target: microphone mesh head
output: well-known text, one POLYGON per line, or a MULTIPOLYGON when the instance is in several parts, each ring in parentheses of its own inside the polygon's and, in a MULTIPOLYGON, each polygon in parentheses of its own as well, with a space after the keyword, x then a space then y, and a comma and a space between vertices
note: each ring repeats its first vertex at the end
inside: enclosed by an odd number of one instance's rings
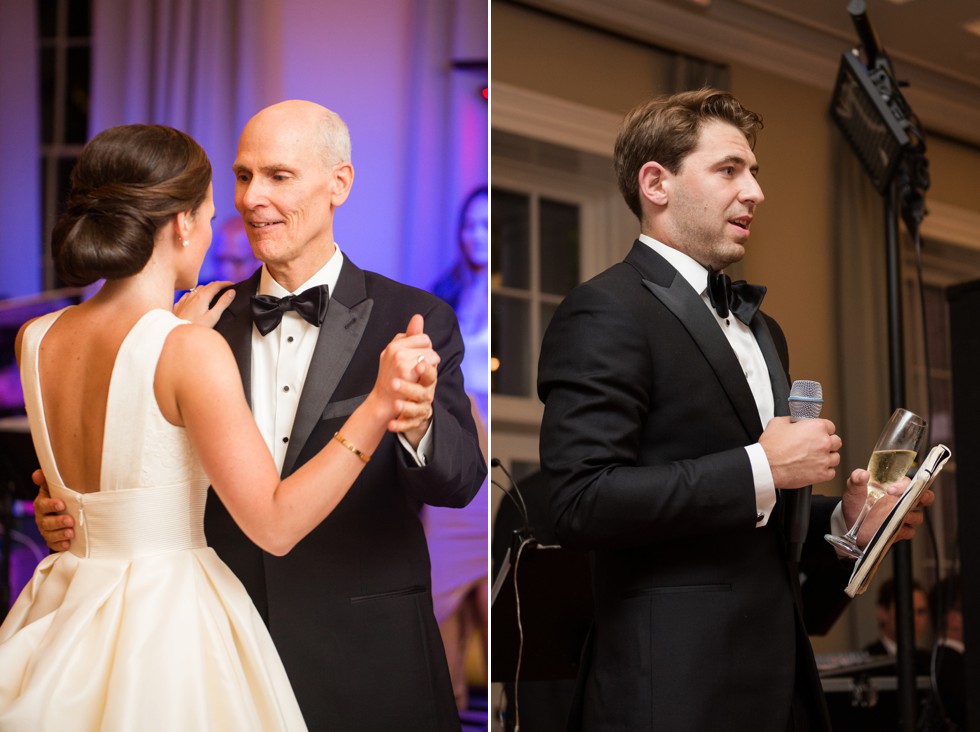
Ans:
POLYGON ((813 419, 818 418, 823 405, 822 385, 818 382, 807 380, 798 380, 793 382, 789 397, 789 407, 793 422, 802 419, 813 419))

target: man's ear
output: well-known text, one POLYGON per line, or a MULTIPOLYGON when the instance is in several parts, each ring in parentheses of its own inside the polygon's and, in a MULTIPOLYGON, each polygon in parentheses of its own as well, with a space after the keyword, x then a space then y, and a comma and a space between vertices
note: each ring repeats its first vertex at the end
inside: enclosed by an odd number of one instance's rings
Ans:
POLYGON ((649 201, 657 206, 663 206, 667 204, 670 172, 657 162, 649 161, 641 167, 638 177, 640 197, 649 201))
POLYGON ((333 182, 333 187, 331 195, 331 203, 333 207, 337 207, 343 204, 346 200, 350 192, 354 178, 354 170, 351 162, 341 162, 334 165, 331 173, 333 182))

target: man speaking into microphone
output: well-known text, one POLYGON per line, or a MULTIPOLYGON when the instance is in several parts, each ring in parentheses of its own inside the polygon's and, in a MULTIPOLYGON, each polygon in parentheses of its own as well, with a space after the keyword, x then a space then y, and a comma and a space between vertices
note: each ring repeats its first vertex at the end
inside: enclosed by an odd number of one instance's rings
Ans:
MULTIPOLYGON (((753 147, 762 120, 727 93, 707 89, 648 100, 626 115, 616 143, 614 161, 621 191, 640 224, 641 234, 623 261, 573 290, 555 313, 542 344, 538 386, 545 408, 540 440, 542 468, 552 492, 551 510, 557 538, 564 546, 592 550, 595 616, 568 728, 592 731, 828 730, 830 725, 809 640, 801 618, 799 572, 841 591, 852 569, 823 539, 836 512, 837 532, 855 520, 866 493, 867 471, 852 472, 843 501, 813 495, 799 565, 790 557, 786 503, 793 492, 835 477, 841 441, 832 422, 819 418, 790 420, 787 343, 777 323, 758 309, 766 288, 731 282, 721 271, 745 256, 753 220, 763 199, 753 147)), ((900 536, 909 539, 922 516, 916 513, 900 536)), ((880 513, 862 533, 865 543, 881 519, 880 513)))

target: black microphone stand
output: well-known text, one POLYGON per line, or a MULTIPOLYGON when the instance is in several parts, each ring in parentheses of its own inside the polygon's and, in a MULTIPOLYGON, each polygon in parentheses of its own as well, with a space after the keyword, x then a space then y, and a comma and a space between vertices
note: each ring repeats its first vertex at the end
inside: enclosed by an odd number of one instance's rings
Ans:
MULTIPOLYGON (((903 153, 901 161, 885 195, 885 213, 890 385, 891 411, 906 404, 906 380, 900 268, 899 213, 912 239, 917 239, 924 212, 924 196, 929 184, 924 142, 916 118, 896 90, 896 99, 905 115, 911 145, 903 153)), ((895 594, 899 727, 902 732, 914 732, 917 726, 918 710, 916 682, 914 616, 911 549, 909 542, 899 542, 893 548, 893 574, 895 594)))
MULTIPOLYGON (((909 542, 898 542, 893 547, 893 571, 896 626, 899 729, 903 732, 913 732, 916 728, 917 712, 915 680, 915 643, 913 617, 911 552, 909 542)), ((905 404, 904 344, 898 235, 897 183, 893 181, 885 198, 886 256, 887 283, 890 402, 892 412, 905 404)))
MULTIPOLYGON (((889 376, 891 412, 906 403, 906 385, 898 227, 899 209, 912 237, 916 239, 924 210, 924 194, 929 184, 924 142, 917 120, 901 94, 890 63, 866 15, 864 0, 851 0, 848 9, 865 53, 866 69, 845 53, 832 105, 832 114, 884 200, 886 250, 889 376)), ((895 591, 899 728, 904 732, 915 732, 917 719, 917 697, 915 685, 915 644, 913 615, 911 549, 908 542, 899 542, 892 548, 895 591)))

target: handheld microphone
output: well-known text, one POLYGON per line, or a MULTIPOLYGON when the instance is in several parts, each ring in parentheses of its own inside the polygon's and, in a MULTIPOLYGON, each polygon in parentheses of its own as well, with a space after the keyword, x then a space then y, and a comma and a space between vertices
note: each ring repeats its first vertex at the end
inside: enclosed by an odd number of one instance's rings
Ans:
MULTIPOLYGON (((807 535, 812 496, 812 486, 806 486, 790 493, 788 497, 787 511, 788 543, 790 557, 795 563, 800 561, 803 544, 807 535)), ((792 423, 804 419, 817 419, 823 406, 823 397, 822 386, 818 381, 798 380, 793 382, 788 400, 792 423)))
POLYGON ((815 381, 801 380, 795 380, 792 385, 788 399, 791 421, 795 422, 805 419, 815 419, 819 417, 824 402, 821 383, 815 381))

